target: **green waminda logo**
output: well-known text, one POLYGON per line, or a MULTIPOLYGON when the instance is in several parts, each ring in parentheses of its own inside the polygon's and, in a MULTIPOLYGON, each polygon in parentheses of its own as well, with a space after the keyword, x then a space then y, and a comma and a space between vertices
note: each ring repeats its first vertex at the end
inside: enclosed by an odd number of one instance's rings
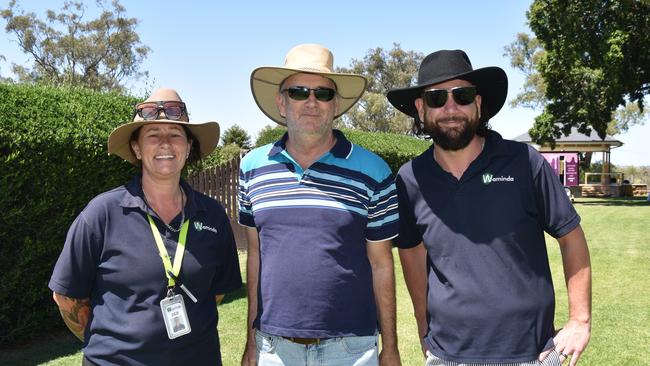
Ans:
MULTIPOLYGON (((490 173, 484 173, 482 177, 482 183, 486 185, 491 183, 493 178, 493 175, 490 173)), ((196 223, 195 224, 196 226, 196 223)))
POLYGON ((217 229, 214 228, 206 225, 203 225, 203 223, 198 221, 194 221, 194 226, 197 231, 207 230, 215 233, 218 233, 217 229))
POLYGON ((515 178, 509 175, 507 176, 500 175, 502 176, 495 177, 490 173, 484 173, 482 177, 482 181, 485 185, 496 182, 500 183, 504 183, 515 182, 515 178))

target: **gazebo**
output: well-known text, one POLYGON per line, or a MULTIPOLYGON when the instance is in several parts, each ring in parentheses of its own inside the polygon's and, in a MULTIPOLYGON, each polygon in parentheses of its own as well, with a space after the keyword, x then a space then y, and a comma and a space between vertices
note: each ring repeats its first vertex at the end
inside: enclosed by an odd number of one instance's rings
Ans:
POLYGON ((562 136, 556 140, 554 149, 547 145, 538 145, 534 143, 527 132, 514 138, 514 140, 532 145, 542 154, 557 173, 561 181, 565 186, 572 187, 572 191, 583 196, 613 196, 632 195, 632 187, 626 188, 629 184, 624 181, 622 174, 612 174, 610 167, 610 155, 612 149, 622 146, 622 142, 608 135, 602 140, 594 130, 589 137, 579 132, 574 126, 568 136, 562 136), (589 173, 585 177, 584 185, 579 183, 579 170, 580 154, 585 153, 585 160, 590 161, 593 152, 602 152, 602 173, 589 173), (596 181, 590 180, 590 176, 599 176, 596 181))

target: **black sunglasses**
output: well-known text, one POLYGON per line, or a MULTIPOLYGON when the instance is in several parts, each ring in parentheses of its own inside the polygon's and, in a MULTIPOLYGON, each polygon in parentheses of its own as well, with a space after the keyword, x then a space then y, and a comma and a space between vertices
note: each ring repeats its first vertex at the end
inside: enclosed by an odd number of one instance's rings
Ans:
POLYGON ((440 108, 446 104, 448 98, 448 94, 450 92, 456 104, 464 106, 470 104, 474 101, 477 94, 477 90, 476 86, 467 86, 465 87, 456 87, 448 89, 434 89, 428 90, 423 93, 423 98, 426 104, 431 108, 440 108))
POLYGON ((170 120, 180 120, 184 112, 187 113, 185 102, 175 101, 157 101, 155 102, 145 102, 137 104, 135 107, 133 118, 137 115, 146 120, 154 120, 158 119, 161 110, 165 112, 166 118, 170 120))
POLYGON ((319 101, 327 102, 332 100, 336 94, 336 90, 326 87, 310 88, 303 86, 296 86, 283 89, 281 92, 287 92, 288 96, 292 99, 300 101, 308 99, 311 92, 313 91, 315 98, 319 101))

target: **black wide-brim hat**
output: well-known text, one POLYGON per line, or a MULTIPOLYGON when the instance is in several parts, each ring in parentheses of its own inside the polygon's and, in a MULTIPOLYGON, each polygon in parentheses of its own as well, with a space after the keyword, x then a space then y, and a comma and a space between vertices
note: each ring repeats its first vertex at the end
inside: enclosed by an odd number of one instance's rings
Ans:
POLYGON ((424 58, 419 69, 417 85, 410 87, 390 90, 387 94, 388 101, 400 111, 414 118, 418 118, 418 113, 414 101, 422 96, 423 91, 426 87, 454 79, 460 79, 468 81, 477 87, 477 93, 482 97, 481 110, 481 121, 487 121, 501 109, 506 100, 508 83, 506 73, 500 67, 487 67, 474 70, 468 57, 463 50, 441 50, 430 54, 424 58))

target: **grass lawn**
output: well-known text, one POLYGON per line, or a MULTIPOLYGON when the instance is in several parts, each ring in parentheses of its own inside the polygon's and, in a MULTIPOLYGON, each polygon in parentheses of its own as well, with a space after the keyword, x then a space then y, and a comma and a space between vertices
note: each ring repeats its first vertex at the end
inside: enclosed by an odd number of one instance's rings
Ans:
MULTIPOLYGON (((580 365, 648 365, 650 356, 650 233, 650 205, 643 200, 621 199, 584 199, 578 198, 575 205, 582 218, 582 225, 586 233, 591 253, 593 277, 593 330, 590 345, 581 359, 580 365)), ((0 352, 0 365, 26 365, 77 366, 81 364, 80 343, 67 333, 58 333, 45 336, 29 345, 0 352)), ((234 294, 230 294, 219 308, 220 318, 219 328, 222 344, 223 361, 226 366, 239 364, 245 337, 246 309, 245 291, 243 289, 234 294)), ((403 364, 407 366, 423 364, 409 297, 403 279, 400 265, 396 262, 399 343, 403 364)), ((559 250, 555 240, 547 237, 548 249, 555 283, 557 304, 556 317, 556 326, 561 327, 567 318, 567 301, 559 250)), ((245 255, 241 252, 240 260, 244 269, 245 255)))

